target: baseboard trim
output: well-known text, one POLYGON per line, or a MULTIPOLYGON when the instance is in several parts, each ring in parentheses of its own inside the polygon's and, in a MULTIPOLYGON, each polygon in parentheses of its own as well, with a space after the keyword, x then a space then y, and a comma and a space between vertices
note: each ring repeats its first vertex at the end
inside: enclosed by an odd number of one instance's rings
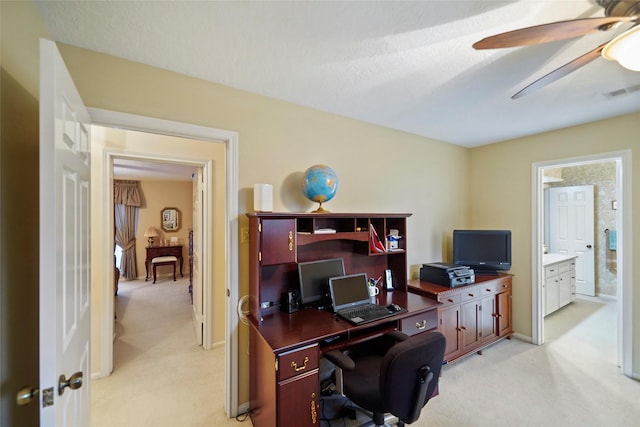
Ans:
POLYGON ((514 333, 513 332, 512 337, 525 342, 529 343, 533 343, 533 341, 532 337, 528 336, 518 333, 514 333))

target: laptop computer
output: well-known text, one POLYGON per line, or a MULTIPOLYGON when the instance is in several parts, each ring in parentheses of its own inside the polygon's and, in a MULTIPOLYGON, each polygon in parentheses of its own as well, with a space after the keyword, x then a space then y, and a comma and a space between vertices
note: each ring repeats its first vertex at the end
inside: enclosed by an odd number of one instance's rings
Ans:
POLYGON ((399 313, 382 306, 370 302, 366 273, 355 274, 333 277, 329 279, 329 288, 334 311, 336 315, 354 324, 362 324, 394 315, 399 313))

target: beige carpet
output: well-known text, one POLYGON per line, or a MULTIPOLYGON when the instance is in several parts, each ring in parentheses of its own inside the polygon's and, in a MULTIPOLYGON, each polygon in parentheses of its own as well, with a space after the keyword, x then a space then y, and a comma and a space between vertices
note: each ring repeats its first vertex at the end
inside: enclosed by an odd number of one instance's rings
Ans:
MULTIPOLYGON (((547 344, 536 346, 517 340, 505 340, 485 350, 482 356, 474 355, 444 367, 440 385, 440 395, 430 401, 413 427, 475 426, 627 427, 640 425, 640 383, 622 375, 616 365, 615 337, 616 317, 615 305, 599 299, 580 299, 546 318, 545 324, 547 344)), ((92 427, 135 426, 251 426, 250 420, 241 423, 227 418, 223 410, 224 348, 204 351, 196 345, 191 324, 190 304, 186 280, 175 282, 165 279, 154 285, 142 281, 122 282, 117 300, 118 318, 116 323, 115 370, 111 377, 92 382, 92 427)), ((356 423, 348 419, 322 421, 322 426, 352 426, 356 423)), ((322 406, 324 417, 333 418, 331 401, 322 406)))
MULTIPOLYGON (((546 345, 536 346, 515 339, 502 341, 486 349, 482 355, 472 355, 460 361, 444 367, 440 384, 440 395, 430 401, 422 411, 421 418, 412 425, 419 427, 499 426, 564 427, 617 427, 640 426, 640 383, 621 374, 616 364, 616 312, 614 302, 596 299, 580 299, 546 318, 545 325, 546 345)), ((355 422, 340 420, 324 422, 325 426, 355 426, 355 422)))
POLYGON ((139 280, 121 282, 116 300, 117 319, 115 324, 114 359, 114 373, 108 377, 91 382, 91 427, 98 427, 227 426, 240 424, 233 420, 229 420, 224 413, 224 346, 207 351, 196 345, 195 336, 191 321, 191 307, 187 278, 175 282, 168 278, 161 278, 156 284, 139 280))

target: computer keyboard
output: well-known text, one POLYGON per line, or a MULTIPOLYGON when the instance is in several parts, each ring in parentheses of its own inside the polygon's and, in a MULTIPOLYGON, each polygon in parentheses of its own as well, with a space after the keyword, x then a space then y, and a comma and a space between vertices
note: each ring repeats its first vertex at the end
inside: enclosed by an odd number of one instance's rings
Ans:
POLYGON ((379 316, 386 315, 390 313, 388 309, 384 307, 377 305, 368 305, 344 310, 340 313, 351 318, 360 317, 366 319, 372 316, 379 316))

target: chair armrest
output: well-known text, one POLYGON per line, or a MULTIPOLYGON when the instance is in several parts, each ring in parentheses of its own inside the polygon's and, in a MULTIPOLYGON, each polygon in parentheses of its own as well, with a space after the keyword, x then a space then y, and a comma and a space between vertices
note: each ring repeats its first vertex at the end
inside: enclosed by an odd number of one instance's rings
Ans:
POLYGON ((350 357, 346 355, 342 352, 338 350, 333 350, 323 354, 325 358, 340 368, 346 370, 353 370, 355 367, 355 362, 350 357))
POLYGON ((385 335, 387 335, 393 339, 398 342, 401 342, 406 340, 410 338, 408 335, 400 331, 392 331, 385 335))

